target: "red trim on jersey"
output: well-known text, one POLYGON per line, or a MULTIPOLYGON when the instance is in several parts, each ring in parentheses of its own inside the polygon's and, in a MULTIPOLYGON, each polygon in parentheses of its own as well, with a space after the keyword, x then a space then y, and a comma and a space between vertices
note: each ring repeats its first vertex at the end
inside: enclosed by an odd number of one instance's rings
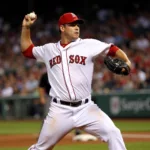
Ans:
POLYGON ((60 43, 60 44, 63 48, 67 46, 69 43, 65 44, 60 43))
POLYGON ((35 58, 32 52, 34 45, 35 44, 31 44, 24 52, 22 52, 25 57, 31 58, 35 59, 35 58))
MULTIPOLYGON (((64 80, 66 87, 66 88, 68 92, 69 97, 71 100, 71 96, 67 85, 64 73, 64 67, 62 62, 61 61, 62 71, 62 72, 64 80)), ((60 54, 62 58, 62 54, 59 48, 57 47, 60 53, 60 54)))
POLYGON ((110 56, 115 56, 117 50, 119 50, 119 48, 117 46, 113 45, 112 44, 107 55, 110 56))
POLYGON ((61 45, 63 48, 69 44, 61 44, 61 45))
MULTIPOLYGON (((69 66, 67 63, 69 76, 70 81, 74 94, 76 100, 76 96, 75 91, 73 87, 73 84, 71 78, 69 66)), ((69 62, 67 58, 67 50, 66 53, 66 57, 67 61, 68 62, 69 62)))

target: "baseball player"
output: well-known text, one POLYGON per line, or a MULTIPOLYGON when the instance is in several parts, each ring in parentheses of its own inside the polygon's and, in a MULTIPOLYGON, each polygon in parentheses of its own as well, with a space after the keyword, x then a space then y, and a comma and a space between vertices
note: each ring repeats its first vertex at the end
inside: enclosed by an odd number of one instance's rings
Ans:
POLYGON ((80 25, 84 23, 84 20, 80 19, 73 12, 69 12, 64 14, 60 17, 58 21, 58 25, 60 32, 60 40, 55 43, 48 43, 41 46, 35 46, 31 40, 30 31, 30 27, 33 25, 37 18, 36 14, 31 16, 30 14, 25 15, 22 23, 21 40, 21 46, 22 52, 25 57, 32 58, 45 63, 47 69, 48 77, 51 86, 50 95, 52 99, 51 105, 48 114, 45 119, 38 139, 36 143, 31 146, 28 150, 52 150, 55 145, 68 133, 73 129, 82 127, 84 131, 91 134, 95 136, 103 141, 108 143, 108 150, 126 150, 126 147, 120 131, 106 113, 97 106, 91 99, 91 85, 93 72, 93 68, 94 64, 93 62, 95 58, 100 56, 104 57, 107 55, 114 56, 124 60, 129 67, 131 67, 131 63, 126 54, 119 48, 112 43, 107 43, 100 41, 96 39, 80 39, 80 25))

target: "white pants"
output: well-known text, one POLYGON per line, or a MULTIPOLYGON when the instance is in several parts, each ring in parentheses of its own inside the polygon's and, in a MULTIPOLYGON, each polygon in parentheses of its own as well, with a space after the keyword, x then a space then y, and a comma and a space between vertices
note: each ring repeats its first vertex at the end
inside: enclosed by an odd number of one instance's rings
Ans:
POLYGON ((39 136, 39 138, 36 144, 32 145, 28 150, 48 150, 48 148, 52 149, 58 141, 59 141, 68 133, 73 129, 76 127, 83 127, 83 130, 97 137, 103 141, 108 143, 108 146, 109 150, 126 150, 126 148, 120 131, 114 124, 110 118, 92 101, 89 102, 78 107, 64 106, 66 105, 59 104, 52 102, 51 105, 50 110, 45 120, 39 136))

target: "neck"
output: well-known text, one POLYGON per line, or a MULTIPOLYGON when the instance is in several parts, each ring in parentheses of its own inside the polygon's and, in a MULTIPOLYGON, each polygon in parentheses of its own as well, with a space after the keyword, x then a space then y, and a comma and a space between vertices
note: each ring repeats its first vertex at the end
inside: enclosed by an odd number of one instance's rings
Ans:
POLYGON ((69 44, 71 41, 67 39, 61 39, 60 42, 62 44, 69 44))
POLYGON ((78 39, 71 39, 65 38, 61 38, 60 43, 63 44, 68 44, 75 41, 76 40, 78 39))

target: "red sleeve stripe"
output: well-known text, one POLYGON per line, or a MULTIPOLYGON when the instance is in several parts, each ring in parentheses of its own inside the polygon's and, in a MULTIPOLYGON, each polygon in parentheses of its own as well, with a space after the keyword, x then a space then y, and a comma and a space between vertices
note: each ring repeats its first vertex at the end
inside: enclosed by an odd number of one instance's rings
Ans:
POLYGON ((119 48, 117 46, 113 45, 112 44, 107 55, 110 56, 115 56, 117 50, 119 50, 119 48))
POLYGON ((35 58, 32 52, 34 45, 35 44, 31 44, 23 53, 24 56, 26 57, 35 59, 35 58))

